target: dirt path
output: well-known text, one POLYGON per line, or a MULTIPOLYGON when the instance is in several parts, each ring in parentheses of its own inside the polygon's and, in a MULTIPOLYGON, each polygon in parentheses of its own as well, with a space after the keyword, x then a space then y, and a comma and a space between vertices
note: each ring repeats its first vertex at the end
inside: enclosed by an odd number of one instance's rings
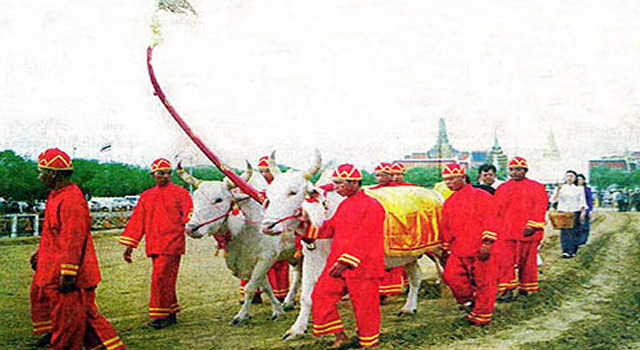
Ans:
MULTIPOLYGON (((560 336, 577 322, 585 320, 596 320, 599 316, 594 313, 600 303, 610 299, 615 291, 616 280, 622 277, 616 265, 634 252, 631 242, 633 235, 627 234, 625 228, 629 226, 630 218, 626 216, 607 217, 606 232, 600 234, 608 234, 612 235, 610 243, 599 252, 595 263, 602 266, 586 283, 581 285, 577 292, 567 296, 559 307, 553 311, 549 312, 515 325, 499 332, 482 337, 454 342, 442 347, 433 347, 429 349, 457 350, 476 349, 496 350, 517 349, 522 345, 529 343, 552 340, 560 336)), ((579 263, 575 260, 570 262, 561 261, 557 263, 579 263)))

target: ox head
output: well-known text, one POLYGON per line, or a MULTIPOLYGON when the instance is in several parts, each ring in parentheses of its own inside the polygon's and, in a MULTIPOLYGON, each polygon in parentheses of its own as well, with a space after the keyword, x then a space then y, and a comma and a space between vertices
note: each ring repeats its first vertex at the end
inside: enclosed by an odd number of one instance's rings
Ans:
MULTIPOLYGON (((316 150, 315 159, 312 166, 306 171, 291 171, 278 175, 268 187, 266 193, 265 211, 262 223, 262 231, 266 234, 274 235, 283 233, 287 227, 290 227, 296 213, 302 208, 312 203, 318 203, 321 208, 322 198, 318 199, 321 192, 311 183, 310 178, 317 173, 321 166, 321 157, 319 151, 316 150)), ((324 213, 320 213, 320 218, 316 217, 313 213, 307 212, 314 223, 321 221, 324 213)))
MULTIPOLYGON (((207 234, 213 235, 226 233, 229 229, 228 224, 228 218, 233 208, 233 203, 240 203, 250 198, 248 195, 237 189, 233 182, 229 181, 226 177, 224 181, 203 181, 195 178, 182 170, 179 163, 178 172, 182 180, 193 185, 196 189, 193 194, 192 197, 194 207, 192 216, 186 227, 186 231, 191 237, 200 238, 207 234)), ((241 178, 255 188, 263 191, 266 187, 266 182, 259 176, 254 176, 252 167, 247 163, 247 171, 242 174, 241 178)))

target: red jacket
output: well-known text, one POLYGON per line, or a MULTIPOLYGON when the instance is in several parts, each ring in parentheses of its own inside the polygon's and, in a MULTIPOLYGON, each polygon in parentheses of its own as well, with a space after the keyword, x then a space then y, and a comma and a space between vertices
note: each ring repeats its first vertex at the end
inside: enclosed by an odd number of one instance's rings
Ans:
POLYGON ((140 197, 139 201, 130 218, 127 225, 120 238, 119 243, 136 249, 142 237, 146 234, 146 242, 145 246, 147 257, 153 254, 176 255, 181 255, 185 253, 185 225, 189 220, 193 207, 191 199, 187 190, 172 183, 162 187, 155 186, 143 192, 140 197))
POLYGON ((61 275, 71 275, 76 276, 76 287, 85 288, 97 285, 101 278, 97 258, 91 236, 91 218, 87 203, 81 190, 74 183, 50 192, 46 204, 42 235, 39 243, 37 265, 34 281, 38 287, 55 287, 59 285, 61 275))
POLYGON ((493 242, 497 239, 496 227, 494 198, 487 192, 483 190, 475 188, 472 185, 468 184, 461 189, 453 193, 444 203, 440 225, 440 229, 443 239, 443 249, 448 250, 460 257, 468 257, 475 256, 482 245, 483 241, 493 242))
POLYGON ((350 269, 345 270, 343 276, 347 278, 382 278, 384 271, 384 242, 383 231, 385 215, 385 210, 376 200, 368 196, 362 190, 341 202, 333 217, 321 226, 318 238, 333 238, 330 253, 327 260, 327 268, 331 268, 337 260, 350 265, 350 269))
POLYGON ((495 193, 495 197, 497 204, 498 221, 501 226, 499 232, 502 240, 510 240, 531 241, 542 240, 545 223, 545 216, 548 203, 548 197, 544 185, 538 182, 526 178, 520 181, 510 180, 499 186, 495 193), (525 227, 530 227, 535 229, 535 233, 531 236, 527 237, 523 236, 522 232, 525 227))

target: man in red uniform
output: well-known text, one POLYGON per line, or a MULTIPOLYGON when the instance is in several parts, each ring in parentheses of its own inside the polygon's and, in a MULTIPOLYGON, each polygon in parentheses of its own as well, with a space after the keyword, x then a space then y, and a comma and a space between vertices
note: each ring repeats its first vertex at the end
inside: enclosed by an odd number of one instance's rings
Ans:
POLYGON ((515 157, 508 162, 510 180, 499 186, 494 194, 497 205, 497 219, 501 227, 499 240, 496 244, 499 257, 499 269, 498 292, 503 293, 498 301, 513 301, 513 291, 517 286, 522 295, 538 291, 537 248, 543 236, 545 223, 545 216, 548 203, 548 198, 544 185, 525 177, 529 166, 523 157, 515 157), (515 269, 518 269, 518 279, 516 279, 515 269))
POLYGON ((406 168, 404 164, 400 162, 392 162, 390 171, 391 169, 392 180, 396 185, 407 186, 416 186, 414 185, 404 181, 404 179, 406 172, 406 168))
POLYGON ((379 284, 384 272, 384 258, 383 229, 385 214, 383 207, 374 199, 366 195, 361 189, 361 172, 351 164, 342 164, 333 172, 333 178, 338 194, 347 197, 338 207, 333 217, 320 227, 319 238, 333 238, 331 248, 326 265, 312 293, 313 335, 318 336, 334 333, 336 338, 330 349, 335 349, 347 346, 350 342, 343 329, 343 323, 338 312, 336 305, 345 294, 349 294, 353 306, 358 332, 359 342, 362 347, 371 347, 379 344, 380 322, 381 318, 378 297, 379 284))
MULTIPOLYGON (((402 293, 403 284, 403 278, 408 282, 408 279, 404 278, 404 268, 402 266, 398 266, 387 271, 386 270, 380 285, 380 302, 385 305, 389 296, 402 293)), ((374 171, 376 180, 378 184, 367 189, 374 190, 389 186, 395 186, 396 184, 393 180, 393 173, 392 164, 383 162, 375 167, 374 171)))
POLYGON ((157 329, 163 328, 176 322, 176 313, 180 311, 176 293, 176 283, 181 256, 185 251, 185 225, 189 219, 193 208, 191 199, 187 190, 171 182, 172 166, 168 160, 161 158, 153 162, 151 166, 151 173, 157 185, 142 193, 125 229, 120 237, 119 242, 127 247, 123 256, 126 263, 131 263, 133 249, 138 247, 140 241, 146 233, 146 241, 145 245, 147 257, 151 257, 153 265, 149 306, 149 315, 152 320, 149 325, 157 329))
POLYGON ((497 235, 494 228, 495 222, 495 210, 493 200, 490 194, 467 183, 464 168, 458 164, 452 163, 443 168, 442 176, 447 186, 454 192, 444 203, 440 228, 443 238, 443 247, 446 263, 443 275, 443 280, 451 289, 458 304, 469 308, 469 313, 464 317, 469 323, 483 325, 489 323, 493 314, 497 289, 497 267, 494 255, 490 252, 497 235))
POLYGON ((32 310, 34 329, 43 328, 51 332, 49 349, 69 350, 104 347, 112 350, 125 348, 124 344, 111 324, 99 313, 95 300, 95 290, 101 278, 99 267, 90 231, 91 219, 87 203, 79 187, 70 181, 73 170, 71 159, 65 152, 55 148, 41 153, 38 158, 39 179, 51 190, 47 200, 42 233, 38 249, 32 259, 35 271, 32 289, 32 310))
MULTIPOLYGON (((289 264, 287 260, 279 260, 274 263, 267 273, 267 277, 276 298, 281 302, 283 302, 289 292, 289 264)), ((272 174, 270 160, 268 156, 264 156, 259 159, 257 167, 261 175, 264 177, 269 185, 274 179, 274 174, 272 174)), ((240 280, 240 301, 243 302, 245 293, 244 288, 249 280, 240 280)), ((259 288, 253 298, 253 303, 261 303, 261 291, 259 288)))
POLYGON ((377 184, 377 185, 368 188, 372 190, 388 186, 392 186, 395 185, 392 178, 391 165, 390 163, 383 162, 376 166, 374 170, 374 174, 377 184))

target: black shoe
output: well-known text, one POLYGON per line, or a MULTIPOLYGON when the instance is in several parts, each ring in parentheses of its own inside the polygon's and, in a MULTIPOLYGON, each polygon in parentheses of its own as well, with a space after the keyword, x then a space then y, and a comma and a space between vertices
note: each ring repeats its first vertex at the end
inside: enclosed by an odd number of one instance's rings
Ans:
POLYGON ((528 294, 528 291, 520 290, 518 294, 522 296, 526 296, 524 297, 528 296, 529 292, 528 294))
POLYGON ((473 321, 466 318, 463 318, 463 322, 467 325, 471 326, 484 327, 488 325, 488 323, 477 323, 473 321))
POLYGON ((458 309, 467 312, 465 313, 470 313, 473 309, 475 305, 476 304, 472 301, 469 301, 458 305, 458 309))
POLYGON ((498 297, 497 302, 502 303, 507 302, 505 303, 511 302, 515 301, 514 300, 513 290, 511 289, 505 291, 498 297))
POLYGON ((177 322, 177 317, 175 313, 173 313, 169 315, 168 319, 171 325, 172 324, 176 324, 177 322))
POLYGON ((156 329, 161 329, 166 327, 172 324, 172 323, 169 317, 165 318, 159 318, 152 320, 148 325, 156 329))
POLYGON ((566 259, 573 258, 574 256, 573 254, 567 253, 566 252, 562 254, 561 258, 566 259))
POLYGON ((52 335, 52 333, 46 333, 32 345, 35 347, 47 347, 50 343, 52 335))

